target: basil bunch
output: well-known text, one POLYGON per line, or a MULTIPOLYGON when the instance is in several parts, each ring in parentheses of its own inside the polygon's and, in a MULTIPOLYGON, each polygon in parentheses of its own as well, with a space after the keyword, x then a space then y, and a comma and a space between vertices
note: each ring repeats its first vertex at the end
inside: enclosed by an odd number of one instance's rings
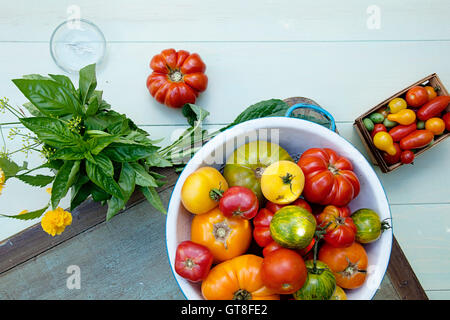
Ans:
MULTIPOLYGON (((163 167, 172 166, 171 162, 161 157, 158 152, 159 147, 154 145, 155 141, 151 140, 147 132, 139 128, 127 117, 112 110, 110 105, 102 99, 102 91, 96 90, 97 83, 95 69, 95 65, 90 65, 80 70, 77 90, 69 78, 63 75, 50 75, 46 77, 35 75, 25 76, 21 79, 14 79, 13 82, 29 101, 24 106, 32 115, 32 117, 21 117, 18 121, 36 135, 38 141, 42 143, 42 151, 47 159, 47 163, 24 174, 15 175, 16 177, 27 183, 37 186, 44 186, 52 182, 51 201, 45 208, 13 217, 21 219, 30 219, 38 217, 50 206, 55 209, 70 190, 71 194, 70 210, 74 209, 90 196, 95 200, 108 204, 107 221, 122 210, 136 188, 140 189, 152 205, 164 214, 166 211, 155 189, 165 184, 163 176, 151 171, 150 167, 163 167), (55 176, 32 175, 28 173, 42 167, 51 168, 56 172, 55 176)), ((10 160, 2 159, 5 165, 10 160)))

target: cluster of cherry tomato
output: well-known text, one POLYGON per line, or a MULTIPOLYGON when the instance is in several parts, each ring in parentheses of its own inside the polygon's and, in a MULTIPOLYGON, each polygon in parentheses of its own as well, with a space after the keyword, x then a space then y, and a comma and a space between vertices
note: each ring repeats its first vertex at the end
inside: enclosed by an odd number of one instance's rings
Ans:
POLYGON ((386 107, 372 114, 363 120, 366 129, 370 132, 375 147, 383 152, 383 158, 389 166, 398 163, 408 164, 414 162, 415 152, 420 149, 428 146, 432 144, 435 137, 450 131, 450 112, 445 111, 450 102, 450 96, 438 96, 435 89, 431 86, 414 86, 405 93, 404 97, 397 97, 391 100, 386 107))
POLYGON ((209 300, 254 299, 281 299, 311 300, 346 299, 345 289, 353 289, 362 286, 367 276, 368 257, 362 244, 376 241, 387 226, 372 209, 360 209, 352 214, 347 204, 359 195, 360 185, 350 161, 330 149, 313 148, 304 152, 296 163, 284 149, 277 145, 262 140, 239 147, 228 160, 223 173, 212 167, 202 167, 187 177, 183 184, 181 195, 182 205, 194 216, 191 223, 191 239, 179 244, 176 251, 175 270, 180 276, 192 282, 201 283, 201 291, 204 298, 209 300), (276 149, 277 159, 266 151, 276 149))

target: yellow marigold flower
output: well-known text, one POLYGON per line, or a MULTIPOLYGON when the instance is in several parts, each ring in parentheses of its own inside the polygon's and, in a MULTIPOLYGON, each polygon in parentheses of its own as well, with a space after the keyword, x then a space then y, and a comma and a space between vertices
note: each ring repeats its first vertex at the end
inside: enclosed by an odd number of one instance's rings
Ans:
POLYGON ((52 193, 52 188, 50 187, 48 188, 46 188, 46 192, 51 195, 52 193))
POLYGON ((0 167, 0 195, 2 192, 2 190, 4 186, 5 180, 5 176, 4 172, 0 167))
POLYGON ((26 210, 22 210, 21 213, 20 211, 18 215, 20 215, 28 213, 28 210, 24 209, 26 210))
POLYGON ((65 227, 72 223, 72 217, 70 212, 65 211, 59 206, 57 209, 49 211, 45 214, 41 221, 41 225, 44 231, 53 236, 61 234, 65 229, 65 227))

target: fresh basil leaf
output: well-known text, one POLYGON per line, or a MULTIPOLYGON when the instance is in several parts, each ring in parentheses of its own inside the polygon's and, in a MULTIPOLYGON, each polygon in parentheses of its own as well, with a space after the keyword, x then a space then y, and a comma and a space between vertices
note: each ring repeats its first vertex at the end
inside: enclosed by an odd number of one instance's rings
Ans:
POLYGON ((147 187, 158 187, 158 185, 154 177, 149 174, 145 168, 141 165, 137 163, 130 163, 131 167, 134 169, 136 176, 136 184, 140 186, 147 187))
POLYGON ((82 105, 86 104, 94 91, 97 85, 96 76, 96 66, 94 63, 83 68, 79 71, 79 84, 80 96, 82 104, 82 105))
POLYGON ((85 175, 81 175, 77 181, 71 188, 71 198, 70 209, 71 211, 75 209, 76 208, 88 198, 91 193, 92 188, 90 183, 87 183, 91 180, 85 175))
POLYGON ((86 165, 86 172, 88 176, 92 182, 103 190, 112 195, 119 198, 123 199, 123 195, 121 189, 118 184, 113 178, 113 177, 103 170, 102 167, 87 160, 86 165))
POLYGON ((58 149, 51 155, 51 159, 54 160, 58 159, 63 160, 83 160, 85 157, 85 151, 83 148, 77 147, 67 147, 59 149, 58 149))
POLYGON ((147 200, 153 207, 159 211, 164 214, 168 214, 155 188, 153 187, 141 187, 140 189, 147 200))
POLYGON ((172 163, 161 156, 158 152, 155 152, 146 158, 145 159, 147 165, 151 167, 171 167, 172 165, 172 163))
POLYGON ((93 95, 89 100, 88 106, 86 111, 86 115, 89 116, 95 115, 98 111, 99 105, 98 97, 95 95, 93 95))
POLYGON ((89 150, 91 154, 95 155, 99 154, 102 150, 118 139, 118 137, 113 135, 108 135, 104 136, 100 136, 92 138, 88 140, 89 150))
POLYGON ((19 166, 18 164, 11 160, 6 158, 0 158, 0 167, 3 171, 5 176, 6 181, 9 178, 14 176, 19 172, 27 169, 27 165, 26 161, 22 166, 19 166))
POLYGON ((117 214, 121 209, 123 209, 131 196, 135 188, 135 183, 136 175, 133 168, 127 163, 123 163, 118 183, 122 190, 124 196, 123 200, 114 196, 113 196, 107 201, 108 207, 106 218, 107 221, 117 214))
POLYGON ((52 118, 44 117, 33 117, 31 118, 20 118, 20 122, 27 128, 37 135, 40 140, 45 143, 53 147, 60 148, 71 146, 76 146, 81 144, 82 138, 80 135, 70 130, 67 125, 60 120, 52 118))
POLYGON ((24 95, 40 111, 47 116, 60 116, 68 114, 81 114, 81 107, 76 97, 65 87, 59 83, 52 80, 26 79, 14 79, 13 82, 24 95))
POLYGON ((18 175, 15 177, 26 183, 33 186, 42 187, 46 186, 51 183, 54 179, 55 178, 54 176, 40 175, 41 174, 35 175, 36 176, 21 174, 23 175, 18 175))
POLYGON ((182 112, 183 116, 186 117, 188 122, 190 126, 194 127, 198 122, 202 122, 210 113, 204 109, 194 104, 188 104, 190 103, 183 105, 182 112))
POLYGON ((224 128, 221 129, 221 131, 238 124, 250 120, 260 118, 278 116, 285 116, 286 112, 290 107, 288 104, 281 100, 277 99, 272 99, 268 100, 262 101, 250 106, 246 109, 230 124, 224 128))
POLYGON ((114 167, 112 162, 106 155, 102 154, 97 154, 99 155, 92 155, 93 159, 95 160, 94 164, 96 164, 103 172, 105 174, 111 177, 113 177, 114 173, 114 167))
POLYGON ((108 132, 115 135, 126 135, 130 133, 131 133, 130 122, 131 122, 129 119, 125 118, 121 121, 119 121, 112 124, 107 127, 108 132))
POLYGON ((47 206, 41 209, 25 213, 16 215, 8 215, 0 214, 0 216, 22 220, 30 220, 38 218, 46 211, 49 206, 48 204, 47 206))
POLYGON ((157 173, 155 172, 151 171, 148 173, 154 177, 159 188, 163 186, 167 183, 166 176, 157 173))
POLYGON ((119 162, 134 162, 138 160, 146 158, 153 154, 159 148, 155 146, 148 146, 129 144, 113 143, 103 150, 103 151, 111 160, 119 162))
POLYGON ((73 177, 78 173, 80 165, 79 161, 73 162, 75 161, 65 161, 63 165, 58 172, 55 177, 52 187, 51 204, 53 209, 56 209, 60 201, 67 193, 70 187, 73 182, 73 177))
POLYGON ((94 184, 91 184, 92 190, 91 192, 93 200, 96 202, 101 202, 106 201, 112 197, 112 195, 103 190, 94 184))
POLYGON ((39 117, 45 117, 45 115, 35 106, 30 102, 27 102, 22 105, 28 110, 28 111, 32 116, 39 117))
POLYGON ((72 94, 76 95, 76 90, 70 78, 64 75, 59 75, 49 74, 50 77, 55 81, 59 83, 68 89, 72 94))
POLYGON ((119 114, 119 113, 112 111, 108 111, 106 112, 98 113, 98 114, 91 116, 87 117, 85 121, 86 129, 89 130, 104 130, 108 127, 118 122, 122 122, 125 118, 124 116, 119 114))

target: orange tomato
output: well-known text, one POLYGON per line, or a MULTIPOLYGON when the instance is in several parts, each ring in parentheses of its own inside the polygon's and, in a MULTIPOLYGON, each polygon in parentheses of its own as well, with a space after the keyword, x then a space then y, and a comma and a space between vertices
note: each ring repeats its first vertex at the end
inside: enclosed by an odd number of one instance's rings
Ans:
POLYGON ((318 259, 327 264, 332 271, 336 279, 336 284, 345 289, 353 289, 362 286, 366 278, 367 273, 368 261, 367 254, 363 246, 356 242, 354 242, 351 246, 343 248, 337 248, 325 243, 324 243, 319 252, 318 259))
POLYGON ((416 121, 416 116, 415 112, 409 109, 404 109, 394 114, 389 114, 387 117, 388 120, 396 122, 402 125, 407 125, 411 124, 416 121))
POLYGON ((425 125, 425 129, 431 131, 434 135, 438 135, 442 134, 445 130, 445 122, 440 118, 435 117, 427 120, 426 119, 425 125))
POLYGON ((215 263, 221 262, 235 257, 241 255, 246 252, 249 247, 252 237, 251 221, 237 217, 225 217, 218 207, 204 214, 194 216, 191 225, 191 240, 196 243, 206 246, 213 254, 215 263))
POLYGON ((239 256, 221 263, 214 267, 209 273, 206 279, 202 282, 201 289, 204 298, 208 300, 279 300, 279 296, 264 285, 261 274, 263 258, 250 254, 239 256))
POLYGON ((427 91, 428 97, 428 101, 429 101, 433 99, 437 96, 437 94, 435 90, 432 86, 426 86, 425 89, 427 91))

